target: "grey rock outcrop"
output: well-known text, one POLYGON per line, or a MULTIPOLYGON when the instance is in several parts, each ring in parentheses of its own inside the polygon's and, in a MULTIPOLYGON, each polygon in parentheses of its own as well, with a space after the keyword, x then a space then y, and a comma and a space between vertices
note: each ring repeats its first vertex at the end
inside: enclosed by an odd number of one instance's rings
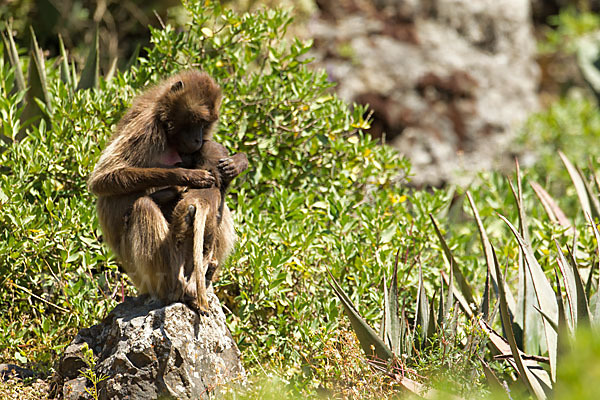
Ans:
POLYGON ((84 388, 89 384, 79 371, 87 368, 83 355, 85 345, 92 349, 97 359, 94 371, 97 377, 108 376, 98 384, 99 399, 201 399, 206 398, 221 385, 234 381, 243 382, 245 375, 238 349, 225 323, 225 318, 218 299, 210 289, 209 294, 210 311, 209 316, 199 316, 184 304, 176 303, 166 306, 146 297, 128 298, 114 309, 100 324, 81 330, 71 344, 66 348, 55 377, 55 395, 68 399, 90 399, 84 388))
POLYGON ((378 0, 371 2, 356 0, 318 0, 322 15, 309 22, 307 36, 316 38, 313 55, 319 65, 324 66, 337 85, 336 90, 343 99, 360 103, 369 103, 374 111, 375 120, 371 132, 376 137, 384 131, 387 141, 411 159, 415 176, 412 183, 437 185, 449 181, 457 182, 461 171, 470 171, 494 167, 501 153, 506 155, 507 147, 522 122, 537 106, 538 67, 535 61, 535 42, 531 21, 529 0, 426 0, 378 0))

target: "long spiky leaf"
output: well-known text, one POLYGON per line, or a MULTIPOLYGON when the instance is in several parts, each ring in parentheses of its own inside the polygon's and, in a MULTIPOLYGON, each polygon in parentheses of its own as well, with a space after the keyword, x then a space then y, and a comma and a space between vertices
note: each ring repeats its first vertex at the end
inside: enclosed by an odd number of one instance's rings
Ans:
MULTIPOLYGON (((519 244, 523 252, 525 258, 525 262, 531 275, 534 290, 540 309, 551 319, 557 324, 558 320, 558 306, 555 298, 555 294, 542 269, 535 258, 529 244, 525 242, 523 238, 512 224, 504 217, 501 214, 500 217, 509 227, 519 244)), ((557 332, 548 321, 543 320, 543 324, 550 363, 551 376, 553 383, 556 379, 557 332)))
POLYGON ((452 254, 432 214, 428 214, 433 224, 434 229, 442 247, 444 253, 451 267, 451 270, 465 299, 466 299, 469 304, 476 304, 473 294, 473 290, 464 276, 452 254))
POLYGON ((368 357, 373 355, 382 360, 388 360, 394 357, 390 348, 381 340, 377 334, 367 323, 361 316, 352 302, 338 284, 329 270, 327 270, 329 277, 328 282, 340 300, 349 319, 356 335, 363 350, 368 357))
MULTIPOLYGON (((470 192, 467 192, 467 198, 476 221, 486 261, 488 272, 491 276, 496 293, 497 291, 498 280, 496 276, 492 252, 491 250, 492 246, 482 222, 480 216, 470 192)), ((515 314, 516 303, 512 293, 505 289, 505 292, 507 296, 507 304, 510 314, 514 316, 515 314)))
POLYGON ((8 22, 6 26, 6 37, 3 33, 3 37, 11 65, 15 71, 15 75, 16 85, 18 90, 22 91, 26 90, 26 86, 25 79, 22 66, 16 45, 13 38, 12 29, 10 22, 8 22))
MULTIPOLYGON (((494 253, 496 274, 501 282, 498 286, 499 292, 500 312, 511 353, 522 380, 534 396, 539 399, 546 399, 546 395, 541 385, 533 375, 529 369, 525 366, 519 350, 517 346, 516 340, 513 332, 506 301, 506 295, 504 289, 503 278, 495 255, 494 253)), ((492 251, 495 252, 492 247, 492 251)))
POLYGON ((592 215, 592 211, 586 188, 581 176, 578 171, 576 167, 569 161, 563 153, 559 151, 558 154, 566 168, 568 173, 575 188, 581 206, 583 211, 588 214, 592 215))

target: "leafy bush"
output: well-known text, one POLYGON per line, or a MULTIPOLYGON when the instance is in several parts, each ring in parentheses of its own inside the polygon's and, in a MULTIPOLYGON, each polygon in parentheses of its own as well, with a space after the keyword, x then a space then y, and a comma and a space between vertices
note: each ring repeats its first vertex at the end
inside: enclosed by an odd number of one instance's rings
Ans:
MULTIPOLYGON (((92 197, 84 185, 116 122, 144 86, 187 67, 202 68, 221 84, 224 94, 221 119, 216 137, 233 151, 247 152, 251 170, 236 181, 228 200, 234 212, 240 239, 216 290, 230 311, 228 322, 250 368, 277 367, 285 378, 308 384, 314 371, 308 365, 318 363, 323 345, 335 334, 339 309, 331 289, 325 284, 324 273, 328 267, 347 290, 364 299, 361 310, 369 322, 379 318, 382 292, 372 288, 391 272, 392 258, 398 248, 404 255, 399 280, 412 298, 416 294, 415 278, 408 273, 417 262, 437 264, 438 253, 427 253, 428 229, 424 229, 430 212, 437 213, 444 208, 445 193, 411 192, 403 185, 409 170, 408 163, 388 147, 380 147, 361 131, 369 126, 362 107, 350 108, 332 93, 325 73, 307 68, 310 44, 283 38, 290 19, 285 12, 268 10, 239 16, 215 3, 185 2, 192 19, 183 29, 169 26, 162 30, 152 29, 151 48, 130 70, 118 74, 110 81, 101 81, 98 89, 76 91, 61 81, 56 59, 45 63, 51 107, 46 121, 30 127, 26 137, 9 145, 0 156, 3 173, 0 178, 0 267, 3 283, 0 288, 0 346, 3 358, 39 364, 46 369, 77 330, 102 318, 124 294, 135 293, 117 267, 118 263, 101 243, 92 197)), ((22 128, 19 121, 21 92, 13 92, 14 73, 4 58, 0 58, 1 104, 4 134, 14 139, 22 128)), ((431 268, 426 277, 437 273, 431 268)), ((23 56, 25 68, 30 60, 23 56)))
MULTIPOLYGON (((235 181, 227 201, 234 212, 240 240, 217 285, 218 294, 228 309, 228 322, 251 372, 263 377, 263 369, 279 375, 276 384, 264 383, 266 393, 279 393, 281 386, 292 393, 338 379, 351 385, 368 370, 357 361, 355 342, 347 372, 343 362, 334 361, 336 341, 348 334, 334 292, 326 282, 327 268, 370 326, 383 317, 383 276, 391 277, 396 251, 400 251, 398 270, 399 300, 412 324, 418 287, 431 294, 440 290, 440 270, 448 270, 441 242, 435 235, 429 215, 434 214, 456 265, 477 290, 484 287, 487 269, 472 218, 463 212, 464 198, 451 190, 410 191, 405 185, 410 166, 390 148, 379 146, 361 131, 369 126, 362 107, 350 107, 333 94, 325 73, 308 68, 307 52, 311 44, 285 38, 290 19, 286 12, 267 10, 241 16, 214 3, 185 2, 191 20, 187 26, 151 30, 151 46, 132 68, 100 82, 98 89, 78 90, 61 80, 60 60, 46 61, 49 105, 38 102, 46 118, 26 127, 26 138, 12 142, 23 131, 23 92, 15 89, 15 72, 0 51, 0 112, 6 145, 0 154, 0 357, 47 370, 78 329, 96 323, 126 294, 136 293, 101 240, 92 198, 84 184, 115 125, 133 99, 145 86, 187 67, 200 68, 212 75, 223 87, 224 99, 216 138, 233 151, 247 152, 251 169, 235 181), (421 265, 422 279, 415 273, 421 265)), ((594 264, 596 244, 576 206, 575 193, 566 176, 556 165, 555 151, 563 147, 568 156, 582 165, 597 136, 597 111, 588 100, 567 99, 534 118, 528 126, 530 139, 545 131, 541 165, 523 173, 523 182, 538 181, 553 193, 580 231, 575 252, 581 271, 594 264)), ((495 216, 498 211, 514 222, 520 217, 508 182, 497 173, 485 173, 469 189, 506 272, 509 286, 518 274, 519 249, 506 225, 495 216)), ((473 362, 455 349, 446 353, 443 335, 434 339, 431 353, 418 352, 407 366, 449 380, 447 371, 460 371, 463 376, 455 379, 463 387, 480 385, 483 374, 473 362)), ((551 222, 530 188, 525 184, 520 208, 527 210, 532 247, 543 271, 550 272, 554 264, 554 237, 566 246, 565 229, 551 222)), ((470 339, 476 329, 471 325, 459 326, 453 340, 470 339)), ((369 376, 378 391, 390 382, 369 376)), ((21 56, 24 71, 32 60, 21 56)), ((346 394, 343 382, 334 389, 346 394)), ((501 365, 493 361, 491 367, 502 372, 501 365)))

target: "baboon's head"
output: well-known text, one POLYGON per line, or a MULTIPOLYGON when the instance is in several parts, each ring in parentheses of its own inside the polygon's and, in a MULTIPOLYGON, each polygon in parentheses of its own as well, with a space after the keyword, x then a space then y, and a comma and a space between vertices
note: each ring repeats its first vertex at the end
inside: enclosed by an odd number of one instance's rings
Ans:
POLYGON ((168 143, 181 154, 191 154, 201 149, 204 140, 208 140, 212 135, 212 129, 219 116, 219 109, 221 101, 221 89, 209 75, 195 70, 190 70, 178 74, 170 78, 165 84, 165 94, 159 99, 158 110, 158 116, 166 131, 168 143))

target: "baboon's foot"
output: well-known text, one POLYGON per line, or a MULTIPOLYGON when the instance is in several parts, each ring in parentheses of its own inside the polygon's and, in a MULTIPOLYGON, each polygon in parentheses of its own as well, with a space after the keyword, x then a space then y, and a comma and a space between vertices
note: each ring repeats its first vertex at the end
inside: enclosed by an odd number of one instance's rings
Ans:
POLYGON ((187 305, 199 315, 202 316, 209 316, 209 307, 207 301, 206 304, 202 305, 200 303, 197 299, 188 299, 186 302, 187 305))

